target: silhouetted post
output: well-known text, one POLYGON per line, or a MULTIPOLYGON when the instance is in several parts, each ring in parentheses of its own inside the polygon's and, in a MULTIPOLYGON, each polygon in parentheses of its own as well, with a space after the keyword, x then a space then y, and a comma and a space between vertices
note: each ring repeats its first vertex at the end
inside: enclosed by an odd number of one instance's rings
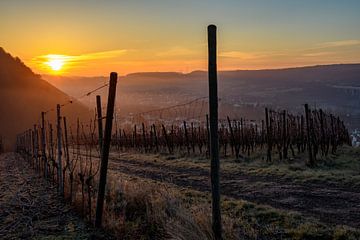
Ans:
POLYGON ((321 137, 321 141, 320 141, 322 153, 323 157, 325 154, 325 138, 324 121, 324 114, 321 108, 320 111, 320 121, 321 137))
POLYGON ((287 125, 286 110, 284 110, 283 113, 283 120, 282 124, 283 132, 282 131, 283 135, 283 155, 284 159, 287 159, 288 150, 287 147, 287 128, 286 130, 287 125))
POLYGON ((38 131, 37 126, 38 125, 34 124, 34 138, 35 142, 34 140, 35 148, 35 155, 34 153, 35 160, 36 170, 39 171, 38 166, 39 168, 38 159, 38 151, 39 147, 38 142, 38 131))
POLYGON ((103 141, 103 130, 102 117, 102 113, 101 98, 98 94, 96 97, 97 108, 98 126, 98 132, 99 144, 100 156, 102 155, 103 141))
POLYGON ((45 133, 45 112, 41 112, 41 135, 42 153, 42 162, 44 169, 44 177, 47 178, 48 176, 47 165, 46 150, 45 133))
POLYGON ((311 137, 310 128, 310 124, 309 113, 308 104, 305 104, 305 111, 306 125, 307 137, 307 141, 309 157, 309 163, 307 163, 311 166, 315 165, 314 164, 313 156, 312 151, 311 137))
POLYGON ((57 154, 58 172, 58 179, 59 193, 62 197, 64 195, 64 191, 62 171, 62 139, 61 124, 60 105, 61 104, 57 104, 57 154))
MULTIPOLYGON (((67 124, 66 117, 63 117, 64 131, 64 144, 65 144, 64 148, 66 152, 66 166, 65 170, 67 169, 71 170, 70 169, 70 163, 69 148, 68 139, 67 124)), ((65 185, 65 171, 63 173, 63 181, 65 185)))
POLYGON ((209 115, 210 123, 210 147, 211 169, 211 178, 212 200, 212 228, 214 233, 215 239, 221 239, 222 235, 220 202, 220 190, 219 171, 220 167, 219 158, 219 152, 218 129, 218 104, 217 81, 217 77, 216 34, 216 25, 208 25, 208 67, 209 89, 209 109, 210 117, 209 115))
POLYGON ((186 121, 183 121, 184 128, 185 142, 186 140, 187 153, 190 154, 190 145, 188 136, 187 127, 186 121))
POLYGON ((154 137, 156 149, 156 152, 159 152, 158 139, 157 135, 156 126, 157 125, 153 124, 154 137))
POLYGON ((271 135, 269 121, 268 109, 266 107, 265 109, 266 127, 266 131, 267 147, 267 162, 271 162, 271 135))
POLYGON ((112 131, 112 126, 114 111, 114 106, 116 93, 117 77, 117 73, 113 72, 110 75, 110 83, 108 97, 107 110, 105 126, 104 139, 102 148, 101 159, 100 174, 98 194, 96 212, 95 227, 101 227, 103 210, 105 190, 107 174, 108 162, 109 153, 112 131))
POLYGON ((172 152, 172 149, 170 145, 169 140, 165 126, 162 124, 162 128, 164 137, 165 138, 166 144, 168 148, 169 154, 173 153, 172 152))
MULTIPOLYGON (((30 131, 31 141, 32 152, 31 161, 31 165, 34 169, 35 157, 35 133, 33 129, 28 130, 30 131)), ((1 135, 0 137, 0 154, 1 152, 1 135)))
MULTIPOLYGON (((233 130, 229 116, 227 116, 228 126, 229 124, 230 136, 231 136, 230 141, 232 154, 234 154, 234 147, 235 139, 233 130)), ((238 158, 238 152, 236 152, 236 158, 238 158)))
POLYGON ((143 141, 143 145, 142 143, 145 153, 147 152, 147 145, 146 140, 145 125, 143 121, 142 124, 142 131, 143 141))

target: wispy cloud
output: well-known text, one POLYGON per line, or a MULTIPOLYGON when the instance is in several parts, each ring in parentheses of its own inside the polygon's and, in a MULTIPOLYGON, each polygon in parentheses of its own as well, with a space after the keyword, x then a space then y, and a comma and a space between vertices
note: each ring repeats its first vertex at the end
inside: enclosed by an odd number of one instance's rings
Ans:
POLYGON ((190 49, 178 46, 176 46, 168 50, 156 53, 156 56, 163 57, 168 57, 183 56, 187 56, 195 54, 195 51, 191 50, 190 49))
POLYGON ((57 58, 62 60, 66 62, 67 63, 73 63, 77 62, 93 60, 104 59, 109 59, 118 57, 123 55, 127 53, 128 50, 124 49, 120 49, 122 50, 116 50, 97 52, 89 53, 78 55, 70 55, 54 54, 50 54, 37 56, 32 59, 33 62, 38 63, 42 63, 46 61, 51 58, 57 58))
POLYGON ((315 48, 331 48, 338 47, 353 46, 360 45, 360 40, 340 40, 342 41, 338 41, 326 42, 318 44, 315 48))
POLYGON ((317 52, 309 53, 305 53, 301 56, 308 57, 318 57, 325 56, 329 56, 334 54, 334 52, 325 51, 323 52, 317 52))
POLYGON ((221 57, 230 58, 234 58, 244 60, 254 60, 261 59, 278 56, 282 56, 286 55, 285 53, 281 52, 252 52, 234 51, 226 51, 228 52, 223 52, 218 55, 221 57))
POLYGON ((65 71, 70 68, 77 67, 81 67, 86 64, 91 62, 95 62, 98 60, 110 59, 114 59, 124 55, 129 51, 125 49, 115 50, 96 52, 89 53, 77 55, 50 54, 37 56, 32 59, 32 63, 36 65, 42 69, 47 69, 51 68, 54 69, 53 64, 57 64, 65 71))

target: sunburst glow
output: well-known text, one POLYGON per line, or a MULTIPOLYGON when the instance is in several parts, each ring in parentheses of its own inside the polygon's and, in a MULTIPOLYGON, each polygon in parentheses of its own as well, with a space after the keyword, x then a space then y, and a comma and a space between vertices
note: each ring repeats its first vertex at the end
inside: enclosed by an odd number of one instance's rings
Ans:
POLYGON ((51 60, 48 62, 47 63, 51 68, 52 70, 57 71, 61 69, 64 63, 62 60, 58 59, 53 59, 55 60, 51 60))
POLYGON ((62 69, 63 71, 64 66, 68 60, 68 56, 62 55, 55 55, 51 54, 46 56, 44 64, 48 67, 54 72, 55 72, 59 73, 62 69))

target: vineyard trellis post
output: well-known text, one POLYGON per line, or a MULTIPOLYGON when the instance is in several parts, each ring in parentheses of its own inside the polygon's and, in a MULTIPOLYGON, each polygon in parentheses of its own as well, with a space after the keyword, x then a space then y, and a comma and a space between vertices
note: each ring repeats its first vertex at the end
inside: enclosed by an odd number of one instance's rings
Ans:
POLYGON ((265 115, 266 131, 267 148, 267 162, 271 162, 271 149, 272 145, 271 140, 271 134, 269 121, 269 117, 268 108, 265 108, 265 115))
POLYGON ((63 188, 65 185, 65 180, 66 176, 65 174, 67 169, 69 169, 70 165, 69 147, 68 140, 67 123, 65 115, 63 118, 64 134, 64 148, 66 159, 66 165, 63 170, 63 179, 62 184, 63 182, 63 188))
POLYGON ((101 98, 98 94, 96 97, 97 109, 98 127, 98 133, 99 143, 99 147, 100 157, 102 153, 103 141, 103 130, 102 117, 102 113, 101 98))
POLYGON ((34 156, 35 160, 34 158, 35 163, 34 163, 36 167, 35 169, 38 171, 39 171, 38 166, 39 168, 38 161, 38 151, 39 147, 38 142, 38 131, 37 126, 38 125, 34 124, 34 136, 35 152, 34 156))
MULTIPOLYGON (((46 179, 48 176, 47 165, 46 150, 45 133, 45 112, 41 112, 41 140, 42 150, 42 154, 41 159, 42 157, 42 162, 44 169, 44 175, 46 179)), ((40 166, 40 170, 41 172, 41 168, 40 166)))
POLYGON ((308 104, 305 104, 305 118, 306 122, 307 140, 308 152, 309 156, 309 160, 308 164, 311 166, 315 165, 314 164, 314 161, 312 151, 311 131, 310 126, 310 122, 309 109, 308 104))
POLYGON ((59 193, 62 197, 64 194, 64 188, 62 178, 63 178, 62 173, 62 140, 61 123, 60 104, 57 104, 57 155, 58 173, 58 179, 59 193))
POLYGON ((110 74, 110 83, 108 97, 106 117, 105 127, 104 138, 101 155, 100 177, 99 182, 98 196, 97 201, 96 212, 95 227, 101 227, 102 218, 104 201, 105 191, 107 172, 109 152, 112 132, 112 125, 114 110, 115 98, 116 94, 117 74, 115 71, 110 74))
POLYGON ((216 25, 208 25, 208 67, 209 89, 209 109, 210 117, 209 115, 210 125, 210 147, 211 169, 211 179, 212 201, 212 228, 214 235, 215 239, 222 239, 221 215, 220 204, 220 189, 219 172, 220 168, 219 155, 218 123, 218 102, 217 83, 216 42, 216 25))

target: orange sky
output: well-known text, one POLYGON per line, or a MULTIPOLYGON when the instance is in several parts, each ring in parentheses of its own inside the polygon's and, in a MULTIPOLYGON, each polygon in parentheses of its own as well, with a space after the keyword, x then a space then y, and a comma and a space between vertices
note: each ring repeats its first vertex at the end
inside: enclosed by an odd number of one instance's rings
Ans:
POLYGON ((240 1, 227 0, 221 1, 204 0, 194 1, 167 1, 153 0, 150 5, 148 1, 75 1, 65 0, 56 2, 41 0, 28 1, 22 0, 2 0, 0 4, 0 46, 12 54, 19 57, 37 73, 46 74, 91 76, 96 75, 106 75, 113 70, 121 74, 143 71, 168 71, 189 72, 195 70, 205 70, 207 66, 206 26, 210 23, 215 23, 218 27, 218 64, 220 70, 278 68, 319 64, 348 63, 360 62, 360 34, 358 30, 360 1, 346 1, 324 0, 315 1, 306 0, 297 2, 276 0, 240 1))

